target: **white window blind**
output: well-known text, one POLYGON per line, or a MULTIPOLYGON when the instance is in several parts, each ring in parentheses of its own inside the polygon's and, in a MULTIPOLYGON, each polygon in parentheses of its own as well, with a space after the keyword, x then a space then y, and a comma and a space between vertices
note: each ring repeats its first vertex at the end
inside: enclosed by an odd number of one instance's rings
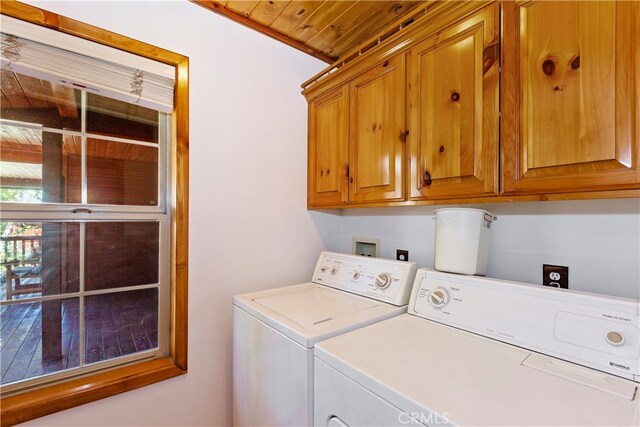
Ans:
POLYGON ((80 44, 76 37, 39 27, 35 33, 31 24, 24 27, 23 22, 3 17, 0 38, 0 56, 2 70, 9 70, 33 77, 87 90, 101 95, 168 113, 172 113, 174 86, 174 67, 84 40, 80 44))

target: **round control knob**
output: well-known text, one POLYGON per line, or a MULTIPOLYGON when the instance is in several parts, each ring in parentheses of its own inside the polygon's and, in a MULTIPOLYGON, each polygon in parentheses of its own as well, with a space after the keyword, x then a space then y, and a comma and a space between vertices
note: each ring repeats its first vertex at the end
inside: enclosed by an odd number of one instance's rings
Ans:
POLYGON ((354 272, 352 276, 354 280, 358 280, 360 277, 360 272, 356 272, 358 271, 354 272))
POLYGON ((384 289, 388 287, 391 283, 391 279, 388 273, 382 273, 378 275, 377 274, 375 281, 375 286, 380 289, 384 289))
POLYGON ((624 344, 624 337, 621 333, 614 331, 609 331, 606 336, 606 341, 610 344, 616 346, 620 346, 624 344))
POLYGON ((336 275, 338 271, 338 269, 339 268, 335 267, 331 269, 331 272, 330 270, 331 275, 336 275))
POLYGON ((327 268, 323 266, 323 267, 320 268, 320 271, 323 273, 327 271, 327 268))
POLYGON ((449 301, 449 295, 445 288, 437 288, 431 292, 429 296, 429 301, 432 306, 439 308, 445 306, 449 301))

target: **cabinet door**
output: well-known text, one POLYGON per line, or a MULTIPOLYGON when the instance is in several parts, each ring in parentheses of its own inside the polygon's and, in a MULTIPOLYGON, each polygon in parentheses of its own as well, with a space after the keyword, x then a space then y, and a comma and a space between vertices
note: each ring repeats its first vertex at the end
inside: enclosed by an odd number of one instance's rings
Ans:
POLYGON ((410 122, 408 139, 411 147, 410 199, 441 199, 497 195, 498 189, 498 148, 499 8, 497 4, 489 7, 423 41, 411 49, 409 55, 409 116, 410 122))
POLYGON ((346 204, 348 200, 347 182, 348 164, 348 86, 344 85, 314 100, 309 103, 308 187, 308 205, 311 207, 346 204))
POLYGON ((405 128, 405 76, 404 55, 399 55, 356 77, 350 84, 350 143, 349 198, 350 202, 368 202, 398 200, 404 200, 403 175, 405 128))
POLYGON ((528 194, 617 189, 638 187, 638 87, 638 22, 639 6, 638 2, 580 1, 542 1, 522 3, 504 2, 503 69, 503 189, 506 194, 528 194))

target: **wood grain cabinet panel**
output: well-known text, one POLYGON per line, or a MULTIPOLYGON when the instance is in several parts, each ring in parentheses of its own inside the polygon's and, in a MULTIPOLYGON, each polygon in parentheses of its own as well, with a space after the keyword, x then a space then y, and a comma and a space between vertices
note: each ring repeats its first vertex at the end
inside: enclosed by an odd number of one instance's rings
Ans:
POLYGON ((308 205, 313 207, 345 204, 348 200, 347 178, 349 158, 348 112, 348 85, 343 85, 316 99, 309 102, 308 186, 308 205))
POLYGON ((350 203, 404 200, 403 176, 405 130, 405 56, 401 54, 383 62, 366 72, 358 76, 350 82, 350 159, 349 182, 349 199, 350 203))
POLYGON ((586 2, 550 1, 517 3, 504 1, 503 72, 503 130, 502 135, 503 193, 508 194, 531 194, 637 188, 640 181, 638 149, 638 17, 640 8, 637 2, 586 2))
POLYGON ((417 44, 409 51, 409 140, 411 149, 410 198, 414 200, 490 196, 498 193, 498 130, 499 6, 495 4, 417 44))

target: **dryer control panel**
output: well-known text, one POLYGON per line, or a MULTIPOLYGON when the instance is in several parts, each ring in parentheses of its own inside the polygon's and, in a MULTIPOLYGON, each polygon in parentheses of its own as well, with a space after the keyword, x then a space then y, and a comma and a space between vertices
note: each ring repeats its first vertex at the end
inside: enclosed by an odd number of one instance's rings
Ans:
POLYGON ((411 290, 414 280, 417 267, 414 262, 407 262, 345 254, 329 252, 322 252, 315 269, 312 281, 318 284, 329 286, 399 306, 408 304, 411 290))
POLYGON ((640 382, 640 300, 627 299, 480 277, 460 275, 419 269, 416 276, 408 313, 481 335, 640 382))

